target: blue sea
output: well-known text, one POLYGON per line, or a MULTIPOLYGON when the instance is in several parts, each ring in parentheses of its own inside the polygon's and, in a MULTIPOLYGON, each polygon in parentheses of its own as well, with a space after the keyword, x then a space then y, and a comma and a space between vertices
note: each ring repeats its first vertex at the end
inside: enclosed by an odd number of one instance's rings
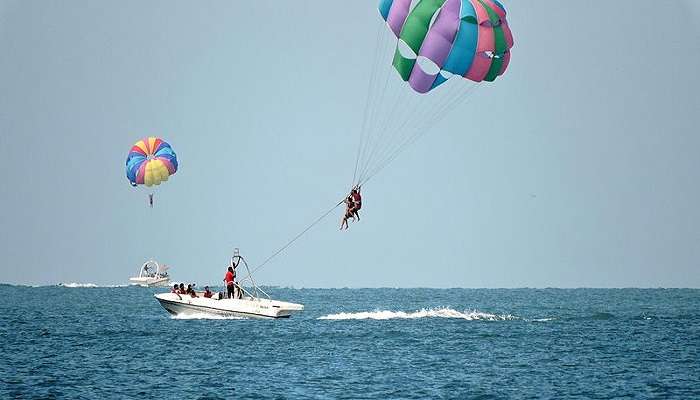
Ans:
POLYGON ((700 398, 700 290, 692 289, 314 289, 266 288, 273 298, 305 304, 305 311, 285 320, 174 318, 165 312, 152 295, 160 290, 129 287, 32 287, 0 285, 0 398, 83 399, 121 398, 244 399, 271 398, 365 399, 494 398, 700 398))

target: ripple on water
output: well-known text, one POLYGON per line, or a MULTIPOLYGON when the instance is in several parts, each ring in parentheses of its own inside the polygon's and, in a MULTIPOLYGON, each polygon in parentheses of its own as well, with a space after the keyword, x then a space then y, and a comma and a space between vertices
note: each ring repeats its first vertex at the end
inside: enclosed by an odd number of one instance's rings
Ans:
POLYGON ((504 289, 269 289, 275 298, 304 303, 307 310, 287 320, 211 319, 207 318, 173 319, 153 298, 155 290, 135 288, 75 287, 17 287, 0 284, 0 297, 26 299, 20 303, 0 302, 0 347, 4 356, 0 361, 0 398, 222 398, 415 398, 610 397, 621 396, 679 398, 699 398, 700 290, 504 289))

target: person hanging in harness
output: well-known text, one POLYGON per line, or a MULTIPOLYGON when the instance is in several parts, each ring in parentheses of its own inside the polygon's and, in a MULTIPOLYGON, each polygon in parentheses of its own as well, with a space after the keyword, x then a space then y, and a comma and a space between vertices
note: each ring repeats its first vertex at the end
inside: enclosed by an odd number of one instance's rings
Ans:
POLYGON ((342 219, 341 218, 341 223, 340 230, 347 229, 348 229, 349 225, 348 224, 348 219, 351 218, 356 219, 353 215, 353 210, 355 206, 354 204, 353 195, 349 195, 344 199, 344 203, 346 204, 346 211, 342 219))
POLYGON ((357 185, 351 191, 350 196, 352 197, 354 206, 351 210, 353 216, 357 218, 357 221, 361 220, 360 219, 358 211, 361 209, 362 205, 362 200, 360 190, 361 192, 361 186, 357 185))

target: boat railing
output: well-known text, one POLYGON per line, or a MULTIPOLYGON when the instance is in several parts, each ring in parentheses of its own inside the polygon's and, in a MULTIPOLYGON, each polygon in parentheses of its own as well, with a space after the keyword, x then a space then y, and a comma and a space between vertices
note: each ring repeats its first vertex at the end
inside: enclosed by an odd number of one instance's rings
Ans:
POLYGON ((271 300, 271 296, 258 286, 253 279, 251 271, 247 262, 239 253, 237 247, 234 251, 234 254, 231 260, 231 264, 234 269, 240 266, 242 263, 246 270, 247 274, 246 278, 240 281, 236 282, 236 286, 244 293, 242 294, 248 294, 251 298, 256 299, 260 298, 261 295, 271 300), (250 290, 244 288, 242 284, 249 281, 251 288, 250 290))
POLYGON ((250 291, 244 288, 239 282, 235 284, 242 293, 242 294, 241 298, 243 295, 247 295, 252 299, 256 300, 262 297, 258 295, 258 291, 260 293, 269 299, 271 299, 271 297, 265 291, 260 288, 256 286, 254 286, 252 291, 250 291))

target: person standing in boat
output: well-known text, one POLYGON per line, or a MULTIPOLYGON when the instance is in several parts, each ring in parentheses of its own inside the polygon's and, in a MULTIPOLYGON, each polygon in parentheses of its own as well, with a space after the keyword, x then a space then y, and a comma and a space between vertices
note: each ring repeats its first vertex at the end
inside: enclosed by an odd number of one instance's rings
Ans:
POLYGON ((235 271, 233 267, 229 266, 226 273, 224 280, 226 284, 227 294, 227 298, 231 298, 234 297, 235 299, 235 282, 234 284, 235 276, 235 271))

